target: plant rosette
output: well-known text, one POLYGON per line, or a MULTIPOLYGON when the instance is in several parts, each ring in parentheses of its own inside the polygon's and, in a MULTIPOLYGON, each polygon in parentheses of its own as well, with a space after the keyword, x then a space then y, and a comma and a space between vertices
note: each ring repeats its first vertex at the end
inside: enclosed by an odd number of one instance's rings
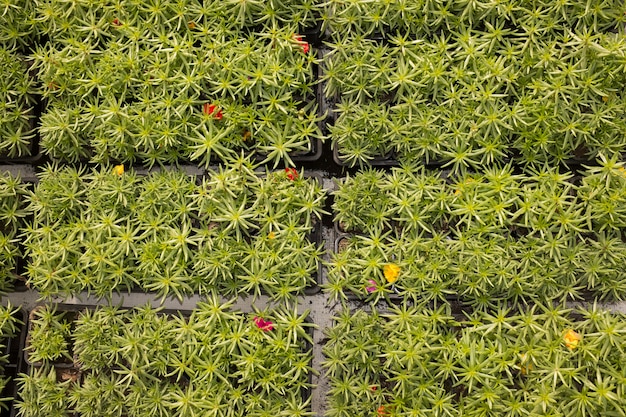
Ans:
POLYGON ((539 304, 519 310, 499 307, 492 310, 453 314, 448 303, 434 309, 424 304, 408 305, 402 304, 383 311, 373 307, 369 310, 343 311, 327 331, 323 365, 330 382, 327 398, 327 415, 418 415, 425 409, 436 409, 449 415, 504 415, 514 409, 520 416, 535 412, 548 413, 592 414, 599 409, 619 414, 625 405, 623 394, 626 387, 620 374, 621 354, 619 347, 626 332, 626 316, 593 306, 574 310, 539 304))
POLYGON ((233 416, 260 416, 268 410, 286 410, 292 415, 308 415, 310 404, 307 392, 310 386, 311 362, 311 324, 306 321, 307 313, 299 314, 289 307, 246 314, 231 310, 232 301, 223 304, 217 296, 211 296, 190 312, 165 312, 147 305, 130 310, 107 307, 84 310, 77 316, 72 337, 74 350, 83 375, 81 379, 71 383, 57 382, 33 394, 30 388, 42 382, 43 372, 35 370, 29 375, 21 375, 20 391, 22 399, 17 405, 23 416, 33 416, 32 411, 45 406, 48 396, 57 391, 66 392, 55 405, 67 412, 82 415, 92 412, 102 415, 140 415, 150 410, 165 415, 204 414, 213 409, 229 409, 233 416))

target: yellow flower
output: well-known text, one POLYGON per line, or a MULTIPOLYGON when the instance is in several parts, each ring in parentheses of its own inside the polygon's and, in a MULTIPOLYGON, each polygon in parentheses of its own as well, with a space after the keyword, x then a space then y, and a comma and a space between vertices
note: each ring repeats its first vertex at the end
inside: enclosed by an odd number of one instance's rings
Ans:
POLYGON ((568 329, 565 333, 564 337, 564 341, 567 348, 571 350, 575 349, 578 345, 582 338, 580 334, 571 329, 568 329))
POLYGON ((626 168, 625 168, 622 166, 618 167, 617 169, 622 176, 626 177, 626 168))
POLYGON ((124 172, 124 165, 116 165, 113 169, 113 173, 119 176, 121 176, 124 172))
POLYGON ((269 231, 268 238, 269 239, 274 239, 276 235, 275 234, 272 230, 270 233, 269 231))
POLYGON ((397 280, 400 273, 400 268, 398 265, 394 264, 386 264, 383 269, 383 272, 386 279, 389 283, 393 283, 397 280))
POLYGON ((525 376, 526 375, 531 371, 533 367, 532 363, 528 363, 528 355, 525 353, 519 355, 520 361, 520 370, 521 374, 525 376))

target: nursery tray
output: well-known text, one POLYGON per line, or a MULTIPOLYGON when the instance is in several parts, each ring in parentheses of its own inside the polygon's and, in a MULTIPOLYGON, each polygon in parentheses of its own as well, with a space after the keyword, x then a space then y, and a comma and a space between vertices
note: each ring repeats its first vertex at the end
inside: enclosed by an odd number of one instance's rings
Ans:
MULTIPOLYGON (((27 314, 22 310, 24 324, 20 333, 19 338, 20 343, 15 350, 18 354, 24 351, 23 359, 15 368, 15 374, 22 372, 29 373, 32 368, 39 368, 41 364, 26 362, 26 352, 24 349, 26 337, 26 330, 27 326, 26 322, 28 318, 27 314)), ((76 304, 56 304, 56 312, 74 312, 74 321, 82 311, 89 310, 95 310, 101 306, 96 305, 76 304)), ((56 370, 59 375, 63 372, 72 372, 77 374, 80 380, 83 374, 79 366, 73 363, 68 366, 53 363, 52 365, 56 370)), ((180 315, 187 318, 191 316, 193 310, 179 309, 162 309, 156 314, 167 315, 180 315)), ((307 378, 308 387, 302 387, 301 394, 303 401, 305 401, 312 396, 312 383, 313 373, 309 372, 307 378)), ((17 399, 18 394, 17 385, 13 383, 7 385, 7 389, 3 392, 3 396, 12 396, 17 399), (11 386, 11 391, 6 390, 11 386)), ((313 344, 305 339, 303 350, 311 352, 310 364, 312 368, 313 362, 313 344)), ((0 412, 0 417, 8 416, 12 417, 16 415, 16 410, 11 406, 9 410, 0 412)), ((304 329, 311 339, 314 340, 314 333, 315 329, 311 326, 304 329)), ((314 322, 310 317, 306 317, 304 322, 310 324, 314 322)), ((132 311, 134 307, 120 307, 121 310, 132 311)), ((114 365, 111 370, 118 369, 114 365)), ((311 411, 311 405, 307 408, 311 411)), ((17 335, 16 338, 10 340, 17 340, 17 335)))

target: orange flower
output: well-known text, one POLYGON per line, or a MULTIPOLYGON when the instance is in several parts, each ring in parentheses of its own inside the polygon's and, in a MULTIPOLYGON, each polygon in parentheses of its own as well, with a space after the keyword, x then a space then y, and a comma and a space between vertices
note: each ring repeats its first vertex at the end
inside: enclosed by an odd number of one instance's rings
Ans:
POLYGON ((389 413, 386 411, 385 406, 381 405, 377 410, 377 415, 378 417, 389 416, 389 413))
POLYGON ((293 181, 297 179, 298 177, 298 173, 296 169, 294 168, 285 168, 286 175, 289 180, 293 181))
POLYGON ((578 345, 582 338, 582 336, 578 333, 571 329, 568 329, 565 333, 564 337, 564 341, 567 348, 571 350, 575 349, 578 345))
POLYGON ((188 24, 189 29, 195 29, 196 27, 196 23, 192 21, 189 21, 188 24))
POLYGON ((383 272, 385 277, 388 282, 393 284, 398 278, 401 270, 399 266, 395 264, 391 263, 393 264, 386 264, 383 268, 383 272))
POLYGON ((119 176, 121 176, 124 172, 124 165, 116 165, 113 169, 113 173, 119 176))
POLYGON ((294 38, 301 48, 303 53, 306 54, 308 53, 310 49, 310 45, 305 41, 304 41, 302 36, 300 35, 295 34, 294 37, 294 38))
POLYGON ((220 120, 223 118, 223 114, 221 109, 220 108, 219 110, 215 104, 205 103, 203 106, 203 112, 204 114, 209 116, 213 116, 215 119, 220 120))
POLYGON ((523 375, 527 375, 532 369, 533 368, 532 363, 528 363, 528 354, 524 353, 520 355, 520 373, 523 375))

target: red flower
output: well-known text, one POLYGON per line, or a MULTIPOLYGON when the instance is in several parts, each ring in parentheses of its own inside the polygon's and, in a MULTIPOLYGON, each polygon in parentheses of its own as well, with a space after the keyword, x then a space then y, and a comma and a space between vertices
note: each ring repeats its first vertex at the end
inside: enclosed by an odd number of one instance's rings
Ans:
POLYGON ((296 169, 294 168, 285 168, 285 171, 288 179, 292 181, 296 180, 298 177, 298 173, 296 169))
POLYGON ((222 120, 223 116, 222 110, 217 108, 218 107, 214 104, 206 103, 203 106, 203 113, 210 116, 212 115, 218 120, 222 120))
POLYGON ((308 53, 310 49, 310 45, 305 41, 304 41, 302 36, 295 34, 294 37, 296 41, 301 47, 304 54, 306 54, 308 53))
POLYGON ((115 18, 112 22, 114 26, 118 27, 121 26, 121 23, 118 18, 115 18))
POLYGON ((254 321, 257 327, 263 331, 265 332, 270 331, 274 329, 273 324, 271 321, 267 321, 261 318, 262 317, 254 316, 254 321))

